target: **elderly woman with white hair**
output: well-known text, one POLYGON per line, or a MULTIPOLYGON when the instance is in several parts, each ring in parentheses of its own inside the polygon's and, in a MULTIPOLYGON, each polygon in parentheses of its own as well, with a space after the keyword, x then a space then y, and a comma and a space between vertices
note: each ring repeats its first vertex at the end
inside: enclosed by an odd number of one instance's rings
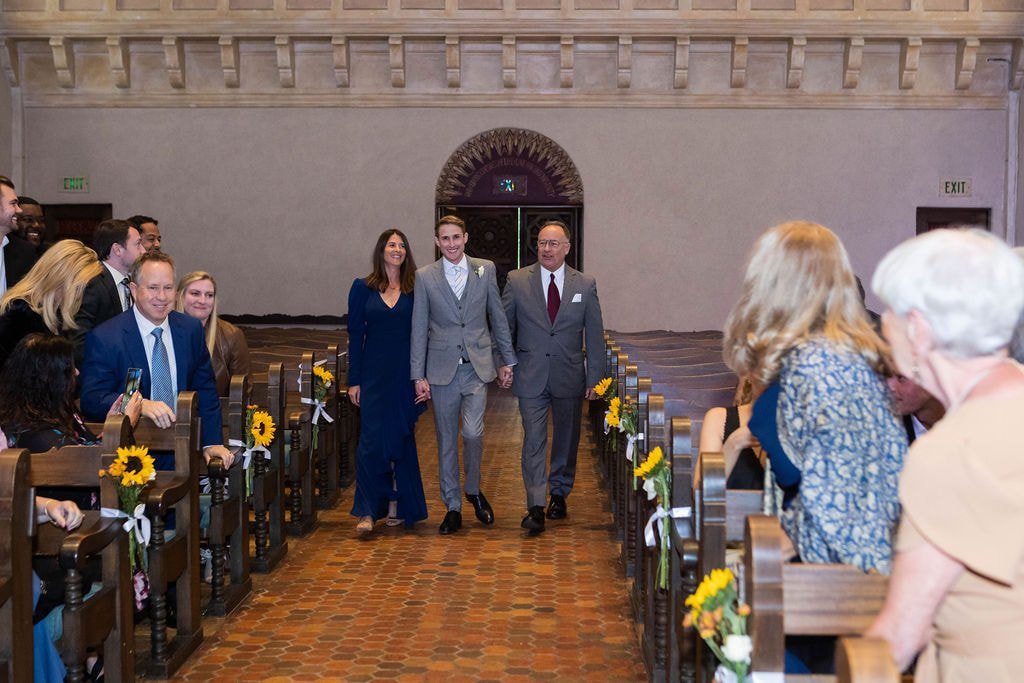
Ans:
POLYGON ((1006 245, 987 233, 975 230, 939 230, 911 239, 891 251, 877 267, 872 286, 887 307, 882 323, 897 368, 931 393, 946 407, 946 416, 912 445, 899 486, 903 508, 892 575, 885 605, 867 634, 887 639, 899 666, 906 668, 923 648, 914 677, 918 683, 1008 682, 1019 680, 1024 670, 1024 564, 1024 460, 1020 452, 1020 420, 1024 412, 1024 372, 1006 351, 1024 303, 1024 266, 1006 245))

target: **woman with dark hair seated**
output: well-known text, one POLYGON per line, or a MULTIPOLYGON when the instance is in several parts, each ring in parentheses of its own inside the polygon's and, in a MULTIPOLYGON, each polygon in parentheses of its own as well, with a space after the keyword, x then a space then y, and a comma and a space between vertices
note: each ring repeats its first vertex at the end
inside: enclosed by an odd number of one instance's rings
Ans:
MULTIPOLYGON (((0 373, 0 423, 11 447, 25 448, 36 454, 67 445, 86 445, 98 443, 99 438, 88 429, 75 407, 77 369, 74 364, 74 346, 65 338, 35 332, 27 336, 18 343, 0 373)), ((96 509, 95 492, 76 489, 50 489, 41 494, 53 498, 74 500, 83 509, 96 509)), ((124 411, 135 425, 141 413, 141 396, 137 391, 129 401, 124 411)), ((111 415, 121 414, 122 399, 120 395, 109 410, 111 415)))

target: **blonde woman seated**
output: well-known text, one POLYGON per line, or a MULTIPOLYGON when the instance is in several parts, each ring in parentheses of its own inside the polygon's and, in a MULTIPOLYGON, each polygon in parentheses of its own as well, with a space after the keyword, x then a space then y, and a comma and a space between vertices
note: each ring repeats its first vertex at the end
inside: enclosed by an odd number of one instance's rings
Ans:
POLYGON ((890 572, 892 534, 899 516, 897 484, 907 446, 906 435, 892 408, 883 377, 885 346, 872 327, 862 304, 845 250, 837 236, 822 225, 792 221, 767 230, 755 244, 746 269, 741 294, 727 321, 724 343, 724 360, 738 375, 750 377, 765 388, 754 405, 748 427, 768 454, 773 485, 765 488, 766 505, 775 509, 798 557, 804 562, 849 564, 865 571, 890 572))
MULTIPOLYGON (((765 454, 756 438, 750 431, 748 423, 752 413, 752 403, 755 397, 753 383, 745 378, 738 387, 735 405, 727 407, 715 407, 706 412, 701 428, 699 442, 700 452, 723 453, 725 461, 726 488, 750 490, 763 488, 765 471, 763 465, 765 454)), ((694 487, 700 487, 700 468, 694 470, 694 487)))
POLYGON ((903 510, 886 605, 867 634, 888 639, 898 665, 905 669, 923 648, 914 673, 917 683, 1007 683, 1020 680, 1024 669, 1024 551, 1024 458, 1021 453, 1019 420, 1024 413, 1024 374, 1020 365, 1008 357, 1007 348, 1024 304, 1024 267, 1007 246, 985 231, 937 230, 900 244, 881 261, 871 286, 887 307, 881 321, 898 371, 910 377, 945 405, 946 416, 912 444, 899 484, 903 510))
POLYGON ((206 343, 211 357, 218 392, 219 396, 227 396, 230 388, 230 379, 232 375, 247 375, 251 372, 248 346, 243 331, 236 326, 219 318, 217 314, 217 286, 213 276, 204 271, 194 271, 183 276, 178 284, 177 291, 176 310, 199 320, 203 324, 206 343))
POLYGON ((58 335, 77 328, 74 318, 81 306, 83 293, 88 282, 103 270, 96 253, 79 240, 60 240, 44 253, 24 278, 6 292, 0 302, 0 368, 23 337, 36 332, 58 335))

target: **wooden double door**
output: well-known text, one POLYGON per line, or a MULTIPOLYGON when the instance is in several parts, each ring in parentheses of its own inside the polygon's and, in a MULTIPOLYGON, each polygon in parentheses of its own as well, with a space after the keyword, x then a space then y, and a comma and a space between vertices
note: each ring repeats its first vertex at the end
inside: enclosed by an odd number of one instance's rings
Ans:
MULTIPOLYGON (((582 270, 581 206, 437 206, 437 218, 447 215, 457 215, 466 222, 469 239, 465 250, 468 255, 493 261, 496 266, 499 288, 504 288, 508 272, 537 262, 537 240, 540 229, 548 220, 560 220, 571 229, 571 247, 565 262, 572 267, 582 270)), ((439 259, 440 253, 435 249, 435 257, 439 259)))

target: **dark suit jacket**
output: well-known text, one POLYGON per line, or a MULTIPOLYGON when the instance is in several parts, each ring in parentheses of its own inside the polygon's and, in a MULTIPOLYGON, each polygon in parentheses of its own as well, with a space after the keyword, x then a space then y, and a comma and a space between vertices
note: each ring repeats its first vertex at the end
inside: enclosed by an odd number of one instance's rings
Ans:
POLYGON ((581 397, 600 380, 604 372, 605 356, 603 333, 603 319, 594 278, 566 265, 560 305, 554 324, 549 320, 540 272, 541 266, 536 264, 510 272, 502 297, 502 301, 513 339, 518 365, 515 370, 512 391, 517 397, 534 398, 547 389, 554 398, 581 397))
POLYGON ((10 288, 26 275, 38 259, 38 255, 34 246, 30 243, 11 233, 8 244, 3 249, 3 255, 6 273, 7 287, 10 288))
MULTIPOLYGON (((81 413, 90 421, 103 421, 115 398, 123 391, 125 378, 128 369, 133 367, 142 368, 141 392, 144 397, 150 397, 151 385, 149 365, 133 309, 129 309, 95 328, 85 339, 85 360, 81 369, 81 413)), ((203 329, 198 320, 177 312, 171 312, 168 321, 174 349, 178 391, 196 391, 198 395, 198 407, 202 428, 202 446, 223 444, 221 409, 210 358, 204 339, 203 329)))
POLYGON ((83 293, 82 304, 75 318, 78 329, 70 330, 68 335, 75 346, 75 355, 76 365, 81 367, 84 355, 85 338, 92 329, 112 318, 122 313, 120 294, 118 290, 118 285, 107 268, 103 266, 103 271, 88 283, 83 293))

